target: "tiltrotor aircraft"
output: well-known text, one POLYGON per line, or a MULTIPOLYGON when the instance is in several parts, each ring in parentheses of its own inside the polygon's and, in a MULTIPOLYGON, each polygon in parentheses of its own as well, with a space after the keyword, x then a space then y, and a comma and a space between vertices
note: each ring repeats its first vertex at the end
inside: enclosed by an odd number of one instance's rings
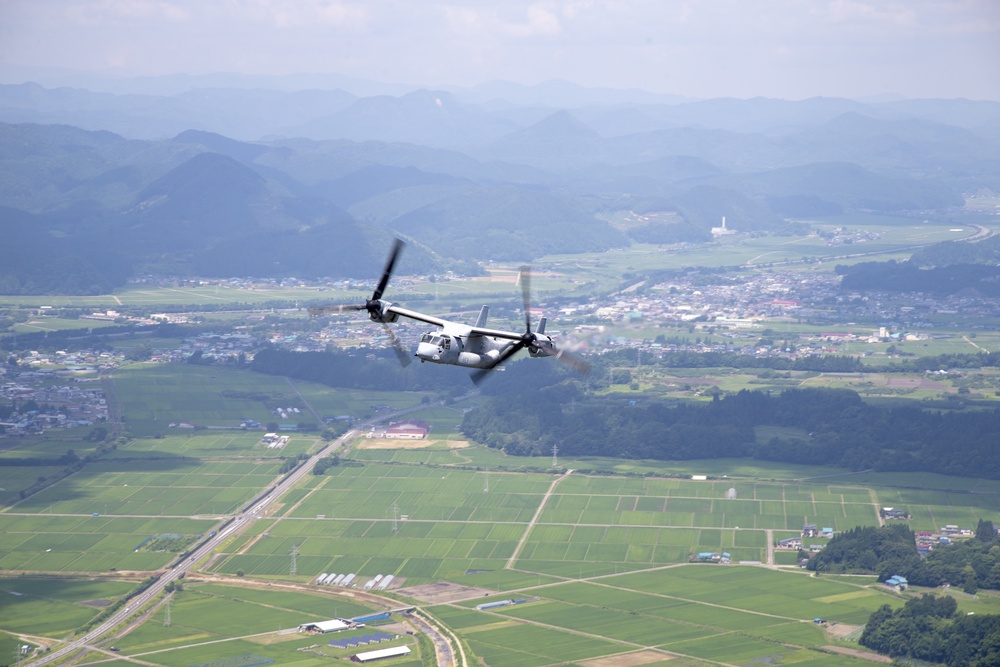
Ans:
POLYGON ((533 357, 554 357, 567 364, 578 372, 586 374, 590 367, 586 362, 557 347, 553 338, 545 333, 546 318, 541 319, 536 330, 532 331, 530 319, 530 270, 522 266, 520 280, 524 304, 525 329, 523 333, 486 328, 489 306, 482 306, 476 324, 472 326, 403 308, 382 298, 405 242, 396 238, 381 277, 371 297, 362 304, 337 305, 309 308, 310 316, 367 310, 370 320, 384 325, 389 334, 398 357, 404 366, 409 363, 409 355, 388 325, 403 317, 427 323, 441 328, 422 335, 414 356, 425 362, 454 365, 475 369, 471 377, 477 384, 492 371, 524 348, 533 357))

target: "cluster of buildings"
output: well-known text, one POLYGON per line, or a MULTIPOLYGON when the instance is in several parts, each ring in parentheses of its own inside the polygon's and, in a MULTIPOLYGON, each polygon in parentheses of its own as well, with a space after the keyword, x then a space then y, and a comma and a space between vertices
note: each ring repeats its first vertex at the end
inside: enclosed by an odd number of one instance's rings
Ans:
POLYGON ((54 384, 42 381, 35 374, 25 378, 22 373, 15 381, 5 382, 0 387, 0 401, 11 403, 15 408, 7 418, 0 423, 7 435, 13 436, 30 433, 40 433, 47 429, 89 426, 108 421, 107 401, 99 384, 88 384, 69 377, 65 383, 54 384))
POLYGON ((287 435, 279 435, 276 433, 265 433, 261 442, 269 449, 280 449, 285 447, 288 443, 291 437, 287 435))
MULTIPOLYGON (((996 308, 994 300, 971 297, 937 297, 930 295, 907 295, 907 299, 880 299, 858 294, 845 294, 841 289, 839 276, 775 270, 735 276, 724 273, 707 275, 695 272, 655 284, 639 282, 605 298, 570 301, 546 309, 544 314, 575 339, 584 341, 594 351, 624 347, 669 351, 720 352, 793 358, 831 353, 891 354, 890 345, 927 340, 919 328, 930 328, 930 316, 953 313, 990 315, 996 308), (768 323, 783 321, 832 326, 829 331, 808 335, 786 336, 767 345, 758 344, 768 323), (605 334, 604 327, 620 329, 622 325, 645 329, 662 325, 666 333, 686 326, 689 334, 669 335, 662 340, 640 340, 621 332, 617 335, 605 334), (861 319, 886 323, 879 327, 857 327, 851 322, 861 319), (845 326, 856 330, 841 330, 845 326)), ((346 318, 326 322, 322 330, 292 335, 272 334, 272 344, 299 351, 319 351, 328 345, 361 340, 376 346, 392 344, 383 329, 346 318)), ((399 321, 393 329, 405 344, 427 330, 428 324, 399 321)))

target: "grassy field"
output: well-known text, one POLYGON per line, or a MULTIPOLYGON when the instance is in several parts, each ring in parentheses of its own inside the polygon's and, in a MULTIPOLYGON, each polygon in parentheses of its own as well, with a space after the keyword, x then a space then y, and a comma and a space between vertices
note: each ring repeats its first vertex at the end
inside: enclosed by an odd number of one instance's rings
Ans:
MULTIPOLYGON (((466 646, 489 665, 569 665, 607 657, 609 664, 750 664, 859 665, 860 659, 824 652, 827 644, 853 645, 811 619, 823 617, 843 628, 861 624, 877 605, 902 601, 870 578, 813 578, 796 571, 779 572, 757 565, 688 565, 692 553, 726 551, 734 562, 768 562, 770 542, 797 534, 805 522, 840 530, 877 523, 881 506, 906 507, 914 529, 936 530, 947 523, 973 527, 980 517, 1000 522, 1000 483, 922 473, 852 473, 838 469, 732 460, 670 462, 560 457, 558 470, 548 471, 552 458, 517 458, 474 444, 454 449, 464 403, 442 408, 432 402, 410 416, 430 422, 433 435, 423 448, 370 449, 357 439, 339 465, 306 480, 270 506, 245 534, 226 541, 202 574, 276 582, 272 588, 197 583, 193 574, 171 604, 170 625, 161 606, 137 630, 115 641, 126 655, 158 665, 183 667, 253 655, 309 667, 343 656, 320 639, 286 632, 304 621, 363 613, 369 606, 345 592, 312 585, 319 572, 355 573, 360 584, 378 574, 396 575, 387 605, 419 604, 461 636, 466 646), (402 595, 399 588, 442 582, 470 587, 464 597, 445 604, 402 595), (531 599, 538 601, 477 612, 474 605, 493 599, 531 599), (297 549, 297 573, 291 574, 292 548, 297 549)), ((36 576, 0 579, 0 632, 63 637, 98 612, 90 599, 115 599, 135 582, 85 582, 69 573, 137 571, 137 576, 167 566, 177 554, 142 548, 148 538, 203 536, 275 481, 282 457, 315 450, 316 437, 295 435, 285 451, 267 450, 256 433, 225 429, 157 429, 168 419, 213 427, 270 412, 270 402, 299 406, 302 414, 371 416, 376 408, 419 406, 424 395, 345 391, 229 370, 180 365, 130 367, 114 377, 129 430, 143 436, 122 444, 104 459, 0 513, 0 568, 36 576), (225 391, 260 392, 264 399, 227 398, 225 391), (66 592, 48 590, 45 582, 70 582, 66 592), (12 589, 12 582, 38 582, 12 589)), ((963 611, 993 612, 995 600, 958 598, 963 611)), ((776 552, 772 565, 794 565, 794 552, 776 552)), ((58 455, 70 441, 63 440, 44 451, 58 455)), ((395 664, 420 665, 417 656, 395 664)))
POLYGON ((735 477, 705 481, 659 478, 488 472, 415 464, 382 464, 369 461, 361 468, 342 464, 285 499, 285 518, 267 526, 268 539, 231 544, 228 557, 218 562, 218 572, 233 574, 240 570, 257 577, 287 574, 291 547, 298 546, 300 572, 354 572, 364 577, 391 573, 417 584, 443 578, 498 589, 504 585, 468 571, 494 571, 507 565, 540 575, 575 578, 682 563, 698 552, 729 552, 734 561, 765 561, 768 542, 797 534, 806 522, 842 531, 858 525, 877 525, 880 506, 902 506, 911 510, 913 529, 937 530, 945 524, 974 525, 980 517, 996 517, 1000 511, 1000 484, 965 479, 949 491, 930 491, 927 486, 950 484, 947 478, 915 474, 886 477, 887 486, 878 486, 878 475, 868 474, 865 484, 846 475, 809 480, 811 474, 831 471, 820 468, 737 470, 715 460, 713 474, 729 469, 735 477), (787 482, 748 479, 749 473, 800 476, 787 482))
POLYGON ((0 554, 0 569, 13 571, 54 573, 59 572, 78 573, 120 571, 147 571, 161 569, 177 557, 177 553, 152 551, 141 548, 141 544, 149 538, 161 535, 178 535, 193 538, 209 532, 218 521, 153 517, 147 518, 76 515, 66 516, 56 515, 12 516, 4 513, 0 518, 0 530, 5 544, 0 554))
POLYGON ((820 580, 799 574, 749 568, 689 565, 626 575, 615 575, 538 586, 509 597, 526 603, 480 611, 472 609, 482 598, 431 608, 432 612, 451 626, 488 662, 491 655, 503 665, 544 665, 575 659, 579 651, 590 656, 616 656, 617 664, 676 664, 701 665, 710 662, 729 664, 861 665, 862 660, 825 653, 824 646, 839 642, 825 630, 863 622, 879 604, 900 605, 900 601, 869 580, 856 583, 820 580), (811 620, 820 616, 831 623, 822 627, 811 620))
POLYGON ((61 577, 34 578, 29 576, 0 577, 0 594, 2 598, 0 605, 0 625, 7 633, 22 633, 44 637, 62 637, 92 618, 111 600, 125 594, 135 586, 133 582, 61 577))
MULTIPOLYGON (((166 605, 162 605, 152 613, 148 621, 115 641, 122 654, 149 663, 171 667, 183 667, 254 655, 286 664, 308 666, 325 664, 332 658, 346 658, 361 650, 407 645, 417 652, 417 644, 407 635, 396 635, 397 639, 368 647, 340 649, 327 646, 331 636, 312 635, 295 632, 298 625, 333 618, 350 618, 363 616, 382 610, 345 597, 331 595, 321 591, 304 592, 295 590, 198 583, 188 581, 182 592, 175 593, 171 600, 168 621, 166 605)), ((371 633, 367 628, 336 633, 332 638, 341 639, 371 633)), ((421 665, 418 658, 393 663, 404 665, 421 665)))

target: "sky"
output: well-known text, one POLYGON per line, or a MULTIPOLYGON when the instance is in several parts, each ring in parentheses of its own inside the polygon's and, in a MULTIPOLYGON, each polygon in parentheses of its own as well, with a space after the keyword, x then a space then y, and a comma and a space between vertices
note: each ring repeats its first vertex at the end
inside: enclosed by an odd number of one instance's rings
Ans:
POLYGON ((885 95, 1000 100, 1000 0, 206 0, 0 0, 0 80, 11 83, 45 67, 113 76, 227 73, 257 74, 332 73, 383 82, 456 87, 500 80, 529 85, 561 79, 587 87, 630 88, 695 98, 760 96, 793 100, 819 96, 862 98, 885 95))

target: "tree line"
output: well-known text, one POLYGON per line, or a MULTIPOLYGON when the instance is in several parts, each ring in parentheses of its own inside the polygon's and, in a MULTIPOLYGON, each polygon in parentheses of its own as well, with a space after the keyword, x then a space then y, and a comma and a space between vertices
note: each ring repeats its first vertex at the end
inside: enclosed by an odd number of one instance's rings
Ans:
POLYGON ((944 664, 950 667, 993 667, 1000 664, 1000 615, 958 614, 956 600, 951 597, 940 597, 926 594, 907 601, 903 607, 894 610, 887 604, 882 606, 871 615, 859 640, 861 645, 896 658, 909 658, 944 664))
POLYGON ((508 372, 484 385, 485 402, 465 415, 461 430, 470 438, 512 455, 545 456, 555 444, 565 455, 660 459, 665 460, 740 457, 790 463, 832 465, 856 470, 929 471, 954 475, 1000 479, 1000 461, 994 456, 996 433, 1000 432, 1000 409, 947 413, 911 407, 880 407, 866 404, 855 391, 843 389, 790 389, 777 394, 746 390, 715 398, 710 403, 666 403, 584 394, 578 381, 546 383, 537 372, 524 374, 508 372), (759 442, 755 428, 763 426, 785 427, 786 435, 759 442))
POLYGON ((966 593, 975 594, 979 588, 1000 590, 1000 543, 992 521, 980 519, 977 525, 974 537, 949 544, 938 545, 923 558, 918 552, 913 531, 904 523, 882 526, 860 526, 835 536, 824 549, 810 558, 806 568, 821 573, 875 573, 882 582, 894 575, 904 576, 911 585, 937 587, 946 584, 961 587, 966 593))

